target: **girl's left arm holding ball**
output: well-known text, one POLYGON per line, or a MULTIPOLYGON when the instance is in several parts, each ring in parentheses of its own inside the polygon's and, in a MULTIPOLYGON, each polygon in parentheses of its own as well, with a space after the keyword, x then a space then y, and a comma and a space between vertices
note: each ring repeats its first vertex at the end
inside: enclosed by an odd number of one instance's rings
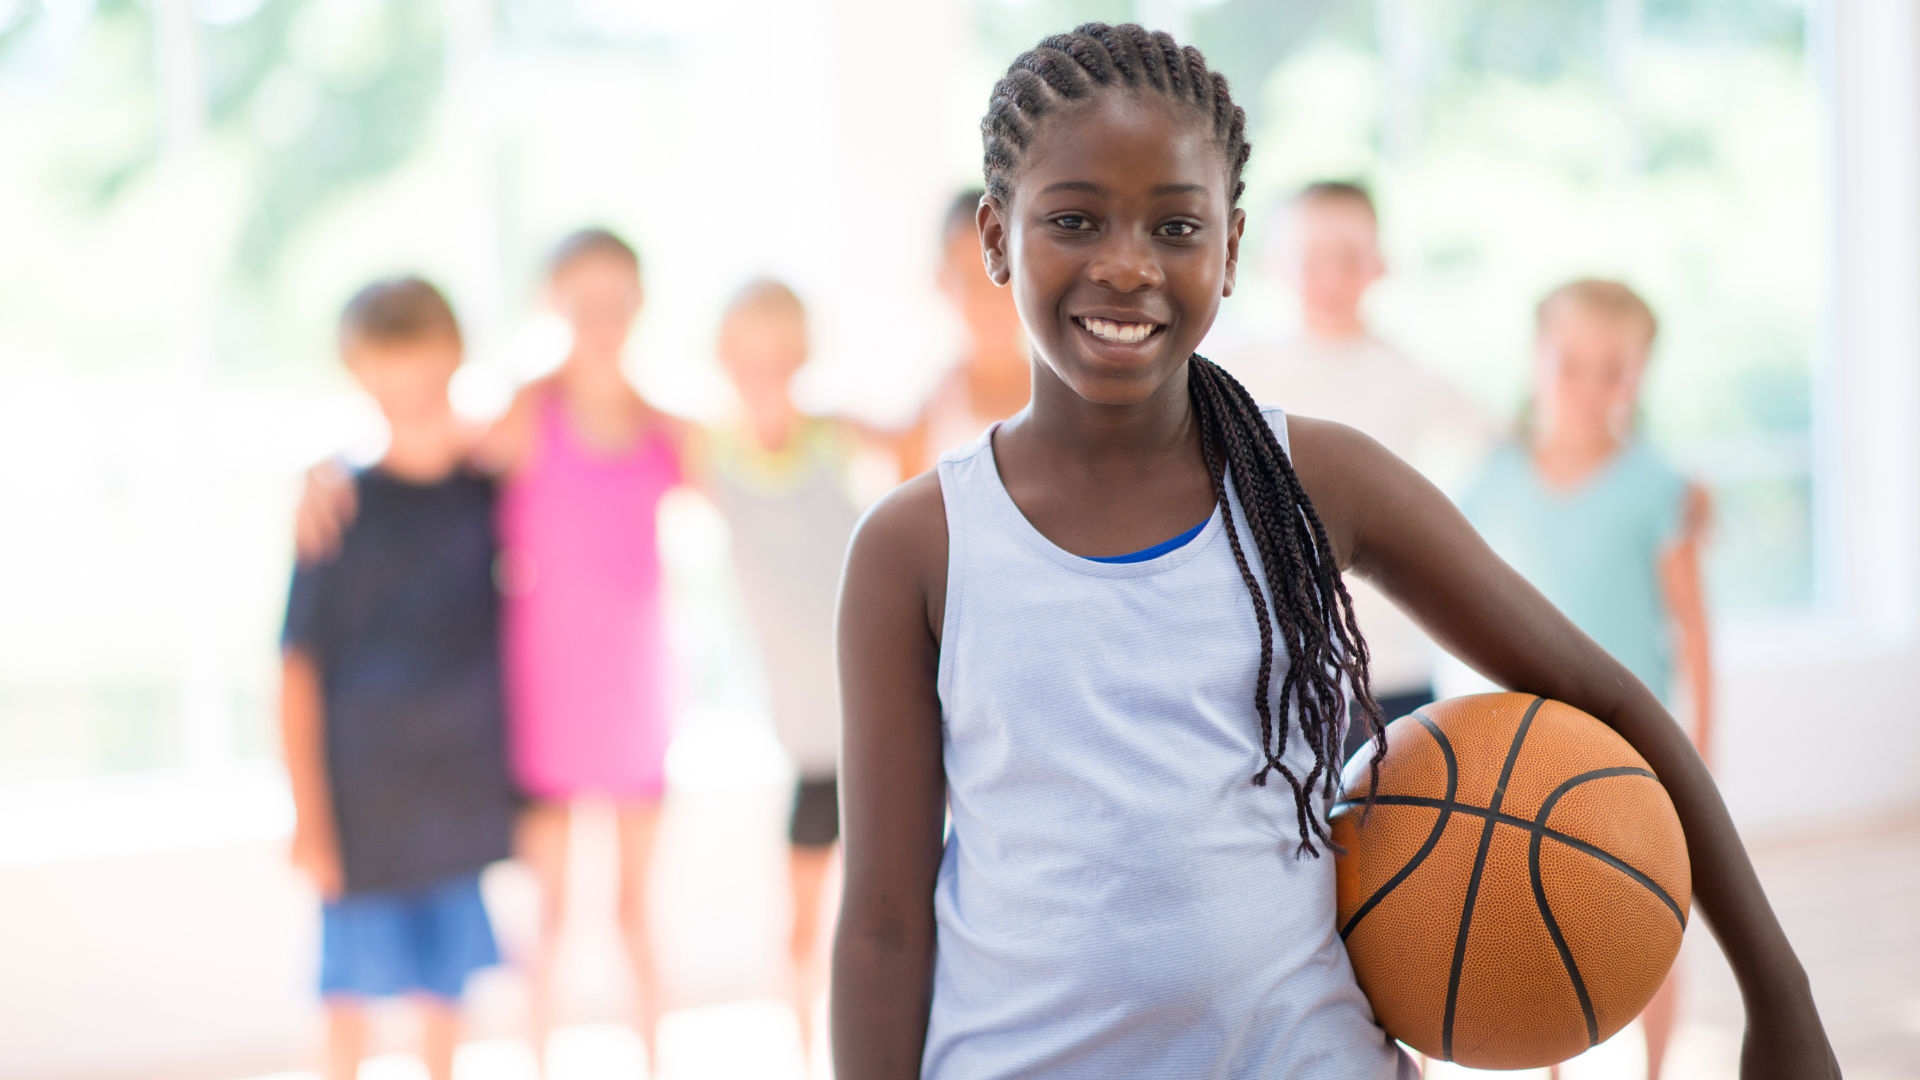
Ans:
POLYGON ((1840 1076, 1814 1004, 1807 976, 1769 905, 1727 809, 1699 753, 1656 696, 1495 555, 1450 501, 1419 474, 1371 439, 1343 425, 1292 417, 1289 424, 1295 466, 1345 570, 1368 578, 1420 623, 1437 643, 1504 687, 1563 701, 1595 716, 1616 730, 1645 758, 1667 788, 1686 834, 1696 900, 1734 970, 1747 1010, 1742 1080, 1836 1078, 1840 1076))

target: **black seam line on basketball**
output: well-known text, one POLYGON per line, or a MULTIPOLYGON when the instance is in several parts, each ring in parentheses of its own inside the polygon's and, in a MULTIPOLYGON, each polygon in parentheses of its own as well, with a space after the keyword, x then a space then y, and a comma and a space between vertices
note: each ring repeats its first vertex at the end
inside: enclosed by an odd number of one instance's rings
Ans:
MULTIPOLYGON (((1548 820, 1553 808, 1562 797, 1577 787, 1594 780, 1624 776, 1643 776, 1658 781, 1658 777, 1651 771, 1643 768, 1622 766, 1599 769, 1576 775, 1564 782, 1544 799, 1535 816, 1544 834, 1561 840, 1562 835, 1548 827, 1548 820)), ((1656 894, 1678 918, 1684 931, 1687 923, 1687 912, 1663 889, 1652 881, 1648 876, 1620 860, 1609 856, 1604 859, 1622 869, 1656 894)))
POLYGON ((1554 916, 1545 891, 1541 870, 1541 852, 1544 835, 1543 830, 1533 833, 1530 841, 1529 866, 1532 888, 1538 911, 1562 962, 1583 1014, 1589 1039, 1589 1048, 1597 1045, 1599 1038, 1597 1016, 1588 991, 1565 937, 1554 916))
MULTIPOLYGON (((1417 869, 1436 846, 1450 819, 1458 781, 1457 761, 1453 749, 1444 734, 1429 718, 1417 711, 1411 715, 1423 725, 1435 740, 1441 751, 1447 768, 1446 805, 1441 807, 1435 823, 1424 843, 1407 863, 1365 901, 1339 932, 1344 942, 1363 918, 1373 910, 1417 869)), ((1352 805, 1354 801, 1350 800, 1338 805, 1352 805)))
MULTIPOLYGON (((1575 849, 1618 870, 1641 885, 1665 904, 1684 928, 1686 924, 1686 916, 1680 905, 1663 888, 1644 873, 1618 857, 1590 843, 1527 819, 1506 813, 1490 814, 1486 809, 1458 803, 1448 806, 1442 800, 1417 796, 1376 796, 1375 805, 1399 805, 1451 810, 1465 815, 1495 820, 1501 824, 1540 834, 1547 838, 1575 849)), ((1642 775, 1653 777, 1652 773, 1641 770, 1631 770, 1621 775, 1642 775)))
POLYGON ((1596 1012, 1575 960, 1553 913, 1547 896, 1541 871, 1541 855, 1545 827, 1554 806, 1569 791, 1592 780, 1629 775, 1647 775, 1647 770, 1629 767, 1613 767, 1586 772, 1570 778, 1549 794, 1535 813, 1535 820, 1541 823, 1542 831, 1533 833, 1529 846, 1529 871, 1537 909, 1561 959, 1582 1011, 1589 1038, 1589 1048, 1598 1045, 1599 1035, 1596 1012))
POLYGON ((1442 1037, 1442 1059, 1453 1061, 1453 1034, 1456 1018, 1459 986, 1463 972, 1473 913, 1501 804, 1528 730, 1545 699, 1537 696, 1526 710, 1518 726, 1491 797, 1486 820, 1465 894, 1449 979, 1444 1015, 1442 1037))

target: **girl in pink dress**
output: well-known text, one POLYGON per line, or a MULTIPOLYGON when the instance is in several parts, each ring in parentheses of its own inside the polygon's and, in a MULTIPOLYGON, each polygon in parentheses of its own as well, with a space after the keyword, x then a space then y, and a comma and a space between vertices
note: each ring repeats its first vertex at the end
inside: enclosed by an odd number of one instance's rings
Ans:
POLYGON ((504 624, 513 773, 522 792, 539 801, 560 803, 581 795, 647 803, 660 797, 669 724, 658 597, 659 571, 654 515, 662 494, 679 483, 678 454, 663 428, 642 431, 626 451, 610 455, 593 448, 572 428, 563 391, 550 384, 530 392, 534 444, 502 492, 498 529, 506 561, 504 624))
POLYGON ((506 476, 498 520, 503 557, 503 631, 510 761, 517 784, 530 801, 521 824, 520 852, 542 885, 542 942, 533 976, 532 1023, 536 1049, 543 1050, 552 1020, 552 958, 565 906, 570 805, 582 798, 609 799, 617 808, 620 855, 619 920, 636 981, 639 1031, 652 1059, 661 1001, 651 946, 647 894, 670 729, 667 661, 660 605, 656 512, 661 497, 679 482, 683 427, 647 404, 621 372, 620 359, 643 297, 637 256, 626 243, 605 230, 585 230, 564 240, 551 261, 548 288, 551 305, 573 328, 572 349, 556 374, 526 386, 487 437, 482 453, 506 476))

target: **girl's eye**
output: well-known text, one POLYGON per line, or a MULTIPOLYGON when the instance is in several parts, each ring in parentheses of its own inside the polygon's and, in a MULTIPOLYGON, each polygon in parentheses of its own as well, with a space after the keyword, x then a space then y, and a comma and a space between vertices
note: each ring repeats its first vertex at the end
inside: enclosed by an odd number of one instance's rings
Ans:
POLYGON ((1083 231, 1091 227, 1091 223, 1086 217, 1079 215, 1062 215, 1052 219, 1055 224, 1070 231, 1083 231))
POLYGON ((1197 227, 1194 223, 1177 221, 1164 224, 1161 228, 1162 235, 1176 238, 1192 236, 1197 231, 1197 227))

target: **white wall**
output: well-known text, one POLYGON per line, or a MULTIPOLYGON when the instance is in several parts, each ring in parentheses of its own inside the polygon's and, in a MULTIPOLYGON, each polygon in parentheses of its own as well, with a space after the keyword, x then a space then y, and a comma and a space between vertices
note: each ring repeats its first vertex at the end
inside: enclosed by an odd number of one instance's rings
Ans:
POLYGON ((1920 162, 1920 10, 1907 0, 1838 0, 1826 21, 1834 135, 1836 301, 1831 353, 1819 403, 1832 576, 1829 591, 1835 614, 1815 625, 1730 629, 1723 637, 1718 774, 1732 810, 1750 836, 1810 831, 1853 823, 1920 805, 1920 460, 1920 162))

